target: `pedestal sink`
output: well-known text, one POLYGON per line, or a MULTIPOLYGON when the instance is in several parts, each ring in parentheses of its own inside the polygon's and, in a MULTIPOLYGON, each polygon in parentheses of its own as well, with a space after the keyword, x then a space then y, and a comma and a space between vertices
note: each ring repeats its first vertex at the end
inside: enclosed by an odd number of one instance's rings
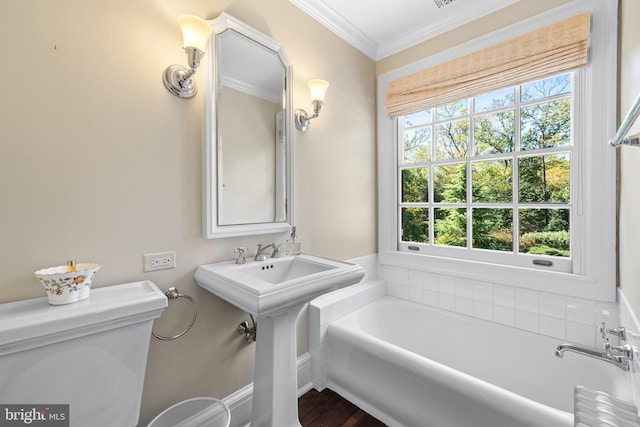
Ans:
POLYGON ((365 274, 360 266, 306 254, 277 258, 268 258, 264 261, 252 261, 239 265, 231 261, 200 266, 196 270, 195 279, 199 286, 207 290, 257 317, 258 321, 254 378, 252 418, 251 427, 300 427, 297 408, 296 332, 295 327, 297 315, 305 303, 326 292, 359 282, 365 274))

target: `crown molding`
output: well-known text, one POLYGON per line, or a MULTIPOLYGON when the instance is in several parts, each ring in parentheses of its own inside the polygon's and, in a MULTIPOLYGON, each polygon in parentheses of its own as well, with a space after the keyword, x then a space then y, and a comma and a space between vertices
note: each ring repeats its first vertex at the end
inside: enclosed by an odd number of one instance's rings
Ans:
POLYGON ((491 7, 480 11, 475 7, 464 9, 462 13, 446 18, 440 18, 419 28, 414 28, 391 39, 378 43, 370 38, 331 8, 322 0, 289 0, 293 4, 373 60, 377 61, 437 36, 518 2, 519 0, 504 0, 499 4, 495 4, 491 7))
POLYGON ((291 0, 289 1, 340 37, 369 57, 376 60, 378 48, 377 43, 371 39, 346 20, 323 2, 318 0, 291 0))

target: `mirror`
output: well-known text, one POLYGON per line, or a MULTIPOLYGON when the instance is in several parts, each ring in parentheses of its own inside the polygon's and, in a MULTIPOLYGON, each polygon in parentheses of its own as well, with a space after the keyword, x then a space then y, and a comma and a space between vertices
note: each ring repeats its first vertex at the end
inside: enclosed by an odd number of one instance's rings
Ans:
POLYGON ((292 69, 281 44, 223 11, 219 18, 209 21, 213 29, 209 49, 210 55, 203 65, 205 78, 204 185, 204 233, 206 238, 228 237, 282 232, 289 229, 292 223, 292 149, 291 90, 290 86, 292 69))

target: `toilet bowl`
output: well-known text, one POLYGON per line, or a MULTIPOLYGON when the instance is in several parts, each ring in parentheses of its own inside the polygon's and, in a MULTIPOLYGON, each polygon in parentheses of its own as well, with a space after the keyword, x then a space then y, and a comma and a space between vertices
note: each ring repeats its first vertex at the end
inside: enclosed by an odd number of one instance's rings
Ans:
POLYGON ((146 427, 229 427, 231 417, 229 409, 223 402, 217 399, 208 397, 197 397, 177 403, 166 409, 155 417, 146 427))

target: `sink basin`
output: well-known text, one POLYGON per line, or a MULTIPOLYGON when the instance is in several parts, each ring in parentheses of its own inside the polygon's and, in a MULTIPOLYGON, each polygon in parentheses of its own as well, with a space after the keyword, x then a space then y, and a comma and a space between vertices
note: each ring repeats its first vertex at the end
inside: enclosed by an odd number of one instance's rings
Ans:
POLYGON ((326 292, 358 282, 362 279, 364 272, 361 267, 357 265, 306 254, 276 258, 268 258, 264 261, 249 261, 245 264, 237 264, 233 261, 205 265, 198 267, 194 276, 198 285, 242 309, 259 317, 279 314, 292 308, 297 307, 326 292))
POLYGON ((269 259, 263 261, 252 261, 239 265, 232 261, 200 266, 195 273, 195 279, 199 286, 257 317, 257 331, 251 427, 301 427, 298 419, 296 354, 296 318, 304 304, 323 293, 359 282, 364 275, 363 269, 357 265, 305 254, 269 259))
POLYGON ((265 281, 275 285, 282 285, 287 282, 317 273, 329 270, 336 267, 323 263, 315 262, 309 258, 295 257, 288 257, 285 259, 276 259, 272 262, 268 261, 260 262, 253 262, 236 269, 239 273, 249 275, 255 279, 265 281))

